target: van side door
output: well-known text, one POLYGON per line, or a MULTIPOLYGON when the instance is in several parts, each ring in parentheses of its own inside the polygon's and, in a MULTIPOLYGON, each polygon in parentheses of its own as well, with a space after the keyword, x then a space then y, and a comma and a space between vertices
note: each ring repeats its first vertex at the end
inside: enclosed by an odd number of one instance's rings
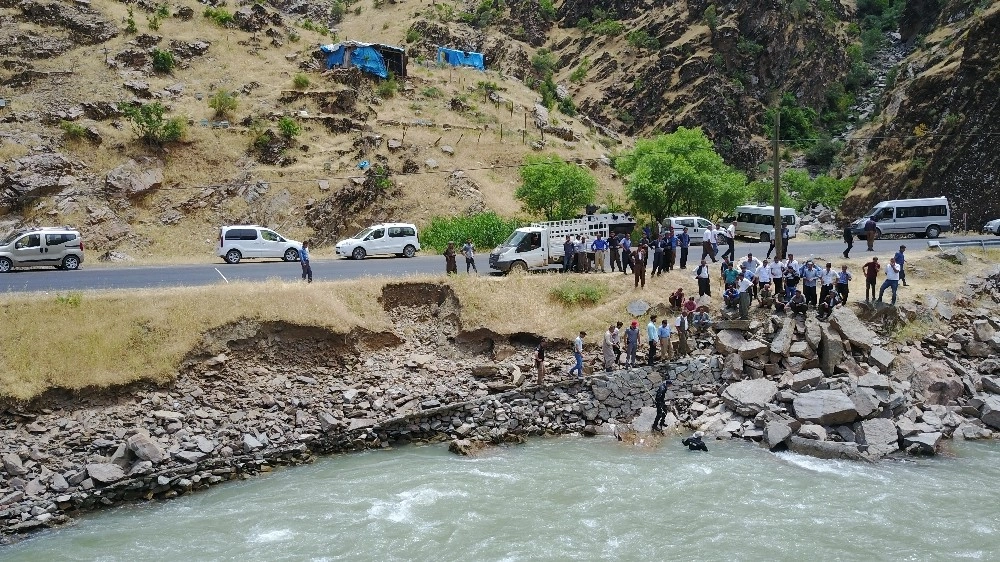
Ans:
POLYGON ((387 242, 388 238, 385 227, 373 229, 371 233, 366 238, 364 242, 364 247, 367 253, 372 255, 386 253, 387 242))
POLYGON ((46 254, 48 261, 55 265, 61 264, 63 258, 68 254, 70 250, 79 250, 80 246, 79 236, 71 233, 61 233, 57 234, 45 234, 43 239, 45 247, 47 248, 46 254))
POLYGON ((877 225, 882 234, 894 234, 899 231, 899 227, 896 222, 895 215, 895 207, 884 207, 881 211, 877 218, 877 225))
POLYGON ((41 234, 37 233, 27 234, 15 241, 12 256, 16 266, 31 266, 44 265, 48 263, 45 252, 46 248, 41 244, 41 234))
POLYGON ((282 257, 284 250, 284 239, 275 232, 267 229, 260 229, 259 251, 258 256, 261 257, 271 258, 282 257))

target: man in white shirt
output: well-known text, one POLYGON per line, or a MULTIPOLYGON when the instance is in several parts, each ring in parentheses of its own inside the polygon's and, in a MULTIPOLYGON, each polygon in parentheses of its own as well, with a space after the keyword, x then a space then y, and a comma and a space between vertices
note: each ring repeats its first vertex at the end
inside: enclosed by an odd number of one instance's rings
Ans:
POLYGON ((886 288, 891 288, 892 292, 891 306, 896 304, 897 292, 899 283, 900 269, 894 258, 890 258, 889 262, 886 268, 886 278, 880 288, 880 292, 878 297, 877 302, 881 303, 886 288))
POLYGON ((689 355, 691 352, 687 338, 690 328, 688 313, 686 310, 682 310, 675 322, 675 328, 678 335, 678 355, 689 355))
POLYGON ((710 228, 710 240, 712 248, 712 257, 714 263, 715 259, 718 254, 719 233, 716 226, 712 225, 710 228))
POLYGON ((713 226, 711 226, 703 231, 703 239, 702 243, 703 253, 701 258, 703 262, 710 257, 714 264, 716 260, 713 250, 713 226))
POLYGON ((774 294, 776 295, 783 292, 784 263, 776 257, 775 261, 768 266, 769 273, 772 281, 774 284, 774 294))
POLYGON ((728 255, 728 259, 735 260, 735 243, 736 221, 734 221, 725 229, 725 233, 727 248, 726 252, 721 257, 725 259, 728 255))
POLYGON ((753 283, 749 280, 747 276, 741 274, 738 284, 739 298, 739 312, 741 320, 748 320, 748 315, 749 307, 751 300, 751 294, 753 283))
POLYGON ((798 274, 800 274, 801 267, 799 263, 794 258, 793 254, 789 253, 786 260, 784 262, 784 266, 787 270, 789 268, 794 270, 798 274))
POLYGON ((575 370, 578 378, 582 378, 584 374, 583 367, 583 359, 584 339, 586 335, 586 331, 580 331, 578 336, 574 341, 574 353, 575 365, 569 371, 569 375, 573 375, 575 370))
POLYGON ((832 269, 832 263, 828 262, 824 270, 822 270, 820 275, 821 289, 819 298, 820 302, 825 302, 828 294, 833 291, 838 277, 838 273, 832 269))

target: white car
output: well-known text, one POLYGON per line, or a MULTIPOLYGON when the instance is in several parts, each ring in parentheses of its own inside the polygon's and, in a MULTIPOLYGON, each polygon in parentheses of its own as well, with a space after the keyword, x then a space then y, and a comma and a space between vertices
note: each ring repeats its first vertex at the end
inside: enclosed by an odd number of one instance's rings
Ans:
POLYGON ((1000 236, 1000 219, 995 219, 986 223, 982 228, 982 232, 989 233, 1000 236))
POLYGON ((279 258, 285 261, 298 261, 301 243, 284 237, 272 230, 258 225, 237 225, 220 227, 219 240, 220 244, 216 254, 230 264, 237 264, 243 259, 270 258, 279 258))
POLYGON ((697 238, 697 242, 700 243, 702 234, 709 226, 714 223, 702 217, 692 216, 687 216, 683 217, 673 217, 666 219, 663 224, 664 231, 672 225, 676 234, 680 234, 686 226, 688 229, 688 233, 693 239, 697 238))
POLYGON ((413 224, 403 223, 381 223, 369 227, 349 238, 340 241, 335 245, 337 256, 349 257, 358 260, 364 259, 367 255, 392 254, 405 257, 413 257, 420 248, 416 228, 413 224))

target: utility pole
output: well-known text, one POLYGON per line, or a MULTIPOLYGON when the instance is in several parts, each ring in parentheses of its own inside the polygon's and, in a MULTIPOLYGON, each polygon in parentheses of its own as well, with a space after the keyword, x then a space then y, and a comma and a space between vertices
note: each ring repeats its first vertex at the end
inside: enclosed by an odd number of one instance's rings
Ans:
POLYGON ((783 244, 783 240, 781 236, 782 226, 780 199, 779 147, 780 129, 780 100, 775 110, 774 128, 772 145, 773 155, 773 194, 774 216, 774 229, 775 261, 777 261, 784 251, 783 244))

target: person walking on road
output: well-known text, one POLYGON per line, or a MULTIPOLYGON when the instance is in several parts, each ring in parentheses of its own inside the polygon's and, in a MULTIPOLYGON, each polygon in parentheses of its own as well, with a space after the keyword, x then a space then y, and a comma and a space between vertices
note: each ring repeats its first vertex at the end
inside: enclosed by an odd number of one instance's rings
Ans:
POLYGON ((850 222, 848 222, 845 226, 843 230, 843 239, 847 246, 844 251, 843 255, 845 259, 849 259, 849 254, 853 247, 854 235, 853 235, 850 222))
POLYGON ((570 369, 568 374, 573 375, 575 370, 578 378, 582 378, 584 374, 583 367, 583 361, 584 339, 586 335, 586 331, 580 331, 578 336, 574 341, 574 353, 575 365, 570 369))
POLYGON ((905 263, 905 256, 904 254, 906 249, 906 245, 901 245, 898 252, 895 253, 894 257, 895 261, 899 268, 899 280, 904 287, 908 286, 906 279, 904 263, 905 263))
POLYGON ((735 245, 736 221, 733 221, 724 231, 720 231, 720 234, 724 234, 727 247, 727 251, 721 256, 725 259, 728 255, 730 261, 735 261, 735 245))
POLYGON ((467 238, 464 245, 462 246, 461 251, 465 259, 465 261, 468 275, 470 273, 470 269, 478 274, 475 262, 475 248, 470 238, 467 238))
POLYGON ((695 277, 697 279, 699 290, 699 297, 706 295, 711 296, 710 277, 710 272, 705 259, 702 259, 700 264, 696 270, 695 277))
POLYGON ((450 241, 444 253, 446 260, 446 274, 457 274, 457 254, 454 241, 450 241))
POLYGON ((702 246, 702 262, 709 258, 714 262, 716 261, 712 245, 712 231, 711 226, 703 231, 702 246))
POLYGON ((658 316, 654 315, 650 315, 650 320, 646 327, 647 331, 647 337, 649 349, 648 354, 648 363, 651 367, 654 365, 657 357, 656 350, 657 344, 659 340, 659 329, 656 322, 658 316))
POLYGON ((790 255, 789 250, 790 230, 788 225, 783 225, 781 231, 782 244, 781 251, 781 258, 785 259, 786 255, 790 255))
POLYGON ((682 231, 678 236, 678 242, 680 250, 680 256, 679 260, 680 264, 680 269, 686 269, 689 252, 689 248, 691 240, 690 234, 688 232, 688 227, 684 227, 682 231))
POLYGON ((863 227, 865 233, 867 244, 867 251, 871 252, 874 251, 874 243, 877 233, 877 225, 874 214, 868 218, 863 227))
POLYGON ((863 265, 862 270, 866 280, 866 296, 865 301, 868 302, 876 297, 876 290, 878 273, 881 268, 877 256, 873 256, 871 261, 863 265))
POLYGON ((299 253, 302 272, 302 279, 307 281, 307 283, 311 283, 313 279, 313 274, 311 266, 309 249, 310 243, 308 239, 302 243, 301 251, 299 253))
POLYGON ((633 368, 637 366, 637 350, 639 335, 638 322, 634 320, 631 323, 629 328, 625 330, 626 348, 626 368, 633 368))
POLYGON ((891 288, 892 294, 891 305, 895 306, 897 298, 897 293, 900 276, 900 268, 893 257, 890 259, 885 271, 886 275, 886 279, 881 286, 877 301, 878 303, 882 303, 884 293, 887 288, 891 288))

